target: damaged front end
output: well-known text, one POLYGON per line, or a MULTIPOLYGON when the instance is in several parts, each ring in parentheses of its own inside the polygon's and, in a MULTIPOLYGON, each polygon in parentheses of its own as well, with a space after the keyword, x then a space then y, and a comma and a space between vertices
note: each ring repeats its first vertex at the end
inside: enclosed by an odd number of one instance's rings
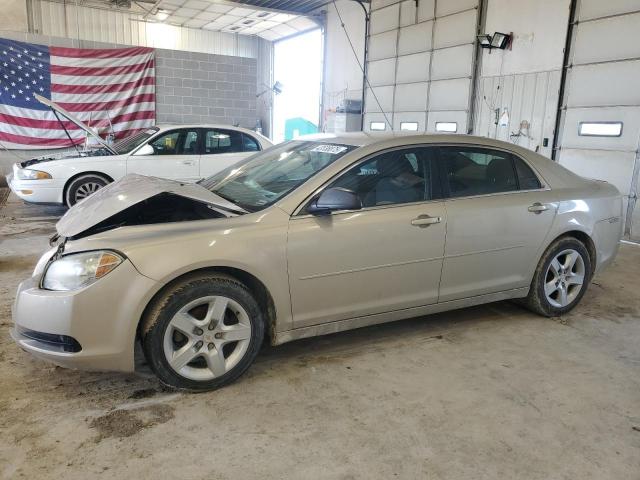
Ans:
POLYGON ((186 183, 153 177, 131 174, 109 185, 70 208, 55 226, 60 238, 77 239, 121 227, 129 226, 159 224, 233 217, 247 212, 237 205, 222 198, 198 184, 186 183))
POLYGON ((142 201, 129 207, 69 238, 74 240, 117 228, 127 226, 146 225, 223 218, 228 217, 222 211, 209 204, 168 192, 163 192, 142 201))

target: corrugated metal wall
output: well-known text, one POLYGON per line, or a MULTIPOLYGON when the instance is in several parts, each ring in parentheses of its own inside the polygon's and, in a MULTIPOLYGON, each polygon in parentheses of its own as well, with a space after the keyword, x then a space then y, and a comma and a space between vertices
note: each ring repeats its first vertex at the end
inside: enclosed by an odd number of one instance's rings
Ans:
POLYGON ((543 72, 507 75, 480 78, 475 100, 475 119, 474 134, 510 142, 538 152, 547 156, 551 155, 561 75, 561 70, 543 72), (506 111, 508 119, 505 126, 500 119, 506 111))
POLYGON ((260 41, 257 37, 182 27, 159 23, 145 22, 140 14, 125 13, 113 10, 76 6, 70 2, 65 5, 61 3, 46 1, 40 1, 35 4, 35 26, 40 34, 80 40, 190 51, 195 52, 258 58, 258 45, 260 41))

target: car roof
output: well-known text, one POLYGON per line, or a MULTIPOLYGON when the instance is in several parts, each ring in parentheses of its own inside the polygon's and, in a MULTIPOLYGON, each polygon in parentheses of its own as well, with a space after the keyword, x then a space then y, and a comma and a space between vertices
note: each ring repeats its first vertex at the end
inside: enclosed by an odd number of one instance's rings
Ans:
POLYGON ((324 133, 307 135, 296 138, 296 140, 322 141, 327 142, 361 147, 389 142, 394 144, 403 143, 409 144, 422 143, 436 143, 477 144, 492 147, 513 147, 513 144, 488 138, 464 134, 417 133, 411 132, 350 132, 346 133, 324 133))

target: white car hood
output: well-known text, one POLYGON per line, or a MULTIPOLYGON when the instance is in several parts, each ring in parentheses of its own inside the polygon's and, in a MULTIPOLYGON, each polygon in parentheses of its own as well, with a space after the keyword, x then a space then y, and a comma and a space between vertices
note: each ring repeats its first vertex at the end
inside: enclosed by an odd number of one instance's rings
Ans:
POLYGON ((178 195, 208 204, 211 208, 228 217, 247 212, 243 209, 211 192, 198 184, 181 182, 135 174, 129 174, 119 180, 104 187, 69 209, 56 225, 57 233, 62 237, 72 237, 82 232, 124 210, 144 200, 161 193, 170 193, 178 195))
POLYGON ((102 146, 112 153, 117 155, 117 152, 109 145, 92 129, 76 117, 54 102, 38 94, 33 94, 37 101, 49 107, 55 112, 63 116, 83 130, 102 146))

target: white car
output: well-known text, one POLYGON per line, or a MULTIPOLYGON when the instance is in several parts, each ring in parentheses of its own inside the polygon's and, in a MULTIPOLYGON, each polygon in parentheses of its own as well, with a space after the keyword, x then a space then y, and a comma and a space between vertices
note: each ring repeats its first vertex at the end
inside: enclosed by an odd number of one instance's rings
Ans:
POLYGON ((270 147, 272 143, 262 135, 244 128, 222 125, 166 125, 152 127, 109 145, 85 124, 53 102, 43 99, 46 104, 84 130, 99 144, 100 148, 84 151, 74 151, 37 158, 14 164, 12 173, 7 176, 7 183, 13 192, 26 202, 62 204, 70 207, 106 185, 130 173, 159 177, 186 182, 194 182, 212 175, 263 149, 270 147))

